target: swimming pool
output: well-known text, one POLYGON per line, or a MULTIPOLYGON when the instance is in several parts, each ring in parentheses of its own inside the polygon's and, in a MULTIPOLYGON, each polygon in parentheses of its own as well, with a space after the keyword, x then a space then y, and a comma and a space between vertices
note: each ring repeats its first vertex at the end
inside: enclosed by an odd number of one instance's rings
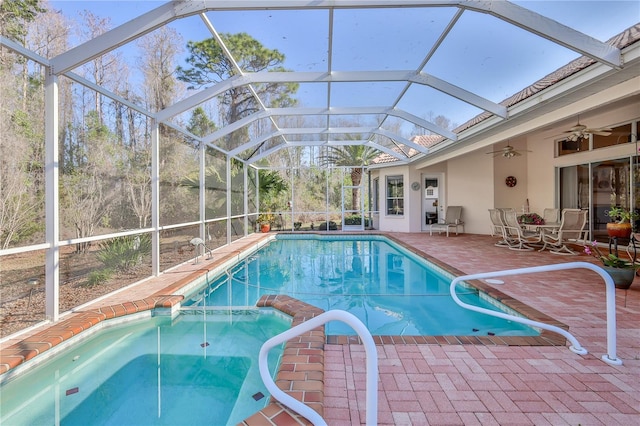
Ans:
MULTIPOLYGON (((44 363, 1 385, 0 390, 0 425, 76 425, 99 424, 130 425, 236 424, 266 406, 270 397, 260 378, 257 359, 260 348, 267 339, 290 328, 291 319, 271 309, 247 311, 217 312, 196 309, 180 313, 176 318, 158 317, 117 326, 100 332, 83 343, 66 349, 44 363)), ((274 372, 282 351, 274 350, 269 355, 269 366, 274 372)))
MULTIPOLYGON (((453 275, 381 236, 335 236, 279 234, 273 241, 188 296, 183 305, 215 307, 231 306, 236 307, 254 306, 257 300, 264 294, 286 294, 324 310, 343 309, 357 316, 369 329, 373 335, 458 335, 537 336, 539 331, 521 324, 466 310, 458 306, 450 297, 449 288, 453 275)), ((460 286, 457 291, 462 301, 489 309, 513 312, 470 286, 460 286)), ((340 323, 329 323, 326 327, 327 334, 338 335, 355 333, 349 327, 340 323)))

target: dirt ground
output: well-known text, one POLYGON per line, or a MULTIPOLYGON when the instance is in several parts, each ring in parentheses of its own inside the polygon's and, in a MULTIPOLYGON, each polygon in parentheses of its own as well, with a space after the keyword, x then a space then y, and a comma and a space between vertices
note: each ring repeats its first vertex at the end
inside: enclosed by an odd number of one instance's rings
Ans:
MULTIPOLYGON (((45 320, 45 282, 44 251, 40 251, 4 256, 0 260, 0 338, 7 336, 45 320)), ((151 275, 151 266, 150 257, 144 260, 142 264, 125 272, 117 273, 107 281, 101 284, 91 286, 87 284, 88 274, 92 271, 99 270, 102 266, 95 256, 95 252, 83 253, 75 253, 73 247, 62 247, 60 255, 60 292, 59 309, 61 313, 133 283, 151 275)), ((195 255, 193 247, 180 243, 161 248, 161 269, 163 270, 186 261, 195 255)))

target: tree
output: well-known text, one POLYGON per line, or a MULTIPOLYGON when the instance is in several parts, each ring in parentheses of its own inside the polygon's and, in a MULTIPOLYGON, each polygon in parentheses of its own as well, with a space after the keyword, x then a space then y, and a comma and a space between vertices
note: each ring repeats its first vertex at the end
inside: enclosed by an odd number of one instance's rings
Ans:
POLYGON ((151 111, 159 111, 167 107, 175 100, 178 86, 174 76, 176 57, 184 51, 181 46, 182 38, 176 30, 165 26, 139 39, 138 46, 143 50, 138 65, 144 76, 144 84, 145 98, 148 103, 147 108, 151 111))
POLYGON ((192 115, 186 128, 188 131, 197 136, 202 137, 216 130, 216 126, 214 122, 208 117, 206 113, 202 107, 198 107, 193 110, 192 115))
POLYGON ((331 147, 330 151, 323 157, 323 162, 327 165, 344 166, 350 168, 350 175, 352 184, 354 187, 352 190, 352 203, 351 210, 356 211, 360 211, 360 193, 359 188, 354 188, 360 186, 363 172, 363 166, 369 165, 373 159, 379 155, 378 151, 370 147, 362 145, 347 145, 339 147, 331 147))
POLYGON ((0 34, 15 41, 22 42, 27 33, 27 23, 34 21, 37 15, 45 11, 40 5, 40 0, 3 0, 0 4, 0 22, 2 22, 2 26, 0 26, 0 34))
MULTIPOLYGON (((91 79, 98 85, 106 88, 110 88, 115 92, 116 86, 127 78, 122 78, 123 70, 126 66, 122 62, 118 53, 108 52, 95 58, 84 66, 87 73, 91 75, 91 79)), ((111 22, 110 18, 100 18, 89 11, 85 10, 82 15, 86 23, 87 27, 82 36, 88 40, 98 37, 109 30, 111 26, 111 22)), ((104 118, 103 107, 103 97, 98 91, 94 91, 94 109, 97 113, 97 117, 100 123, 103 123, 104 118)))
MULTIPOLYGON (((96 112, 92 111, 87 118, 87 128, 82 133, 84 150, 81 164, 70 173, 61 176, 61 202, 62 216, 67 223, 75 229, 75 238, 82 238, 92 236, 97 225, 108 225, 110 212, 113 207, 113 200, 116 189, 111 178, 114 174, 116 158, 111 139, 112 135, 104 125, 100 124, 96 112)), ((76 246, 76 252, 84 252, 89 248, 89 243, 81 243, 76 246)))
MULTIPOLYGON (((222 81, 238 74, 232 61, 225 55, 224 51, 214 38, 210 38, 202 41, 188 41, 187 48, 190 54, 186 61, 192 68, 178 67, 176 71, 178 79, 190 84, 189 89, 199 89, 222 81)), ((246 33, 228 34, 222 33, 220 37, 233 56, 240 69, 247 72, 276 71, 285 71, 281 65, 286 57, 278 51, 266 48, 259 42, 246 33)), ((218 101, 224 109, 223 114, 226 123, 232 123, 255 112, 259 111, 260 105, 250 88, 246 86, 232 88, 220 95, 218 101)), ((253 85, 256 94, 264 104, 270 107, 283 107, 295 105, 296 101, 290 96, 297 91, 299 85, 295 83, 270 83, 253 85)), ((244 128, 230 135, 227 148, 232 149, 248 139, 248 129, 244 128)))

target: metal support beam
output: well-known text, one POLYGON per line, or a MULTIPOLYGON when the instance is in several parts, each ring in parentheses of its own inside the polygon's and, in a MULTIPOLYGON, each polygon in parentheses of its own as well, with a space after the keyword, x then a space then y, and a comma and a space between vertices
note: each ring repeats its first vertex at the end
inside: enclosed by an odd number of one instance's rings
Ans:
MULTIPOLYGON (((207 233, 205 232, 206 210, 206 163, 205 159, 206 155, 206 145, 202 142, 200 142, 199 147, 199 214, 200 224, 199 235, 202 240, 205 241, 205 245, 208 244, 207 233)), ((196 247, 196 256, 197 254, 198 247, 196 247)))
POLYGON ((232 240, 231 237, 231 204, 232 200, 231 195, 232 195, 231 186, 232 182, 231 165, 231 156, 227 155, 226 158, 226 206, 227 228, 227 237, 226 244, 230 244, 232 240))
POLYGON ((158 121, 154 119, 151 126, 151 193, 152 197, 151 202, 152 228, 153 228, 152 237, 152 275, 156 276, 160 275, 160 244, 159 199, 159 168, 160 160, 159 156, 160 134, 158 121))
POLYGON ((58 142, 59 126, 58 79, 47 66, 45 81, 45 236, 48 246, 45 257, 45 293, 46 297, 45 308, 45 315, 48 320, 55 321, 59 320, 59 281, 60 277, 59 258, 60 253, 59 236, 60 219, 59 210, 59 147, 58 142))

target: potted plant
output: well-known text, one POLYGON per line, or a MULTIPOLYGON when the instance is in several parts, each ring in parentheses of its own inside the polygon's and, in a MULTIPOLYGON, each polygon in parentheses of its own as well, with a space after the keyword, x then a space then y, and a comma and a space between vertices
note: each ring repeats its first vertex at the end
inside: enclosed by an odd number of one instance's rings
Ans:
POLYGON ((271 227, 271 223, 272 224, 274 220, 274 216, 273 214, 269 212, 270 213, 264 213, 258 216, 258 223, 260 224, 260 228, 261 232, 265 233, 270 231, 271 227))
POLYGON ((618 206, 612 205, 606 214, 613 221, 607 224, 607 230, 609 237, 625 238, 629 238, 632 231, 632 225, 631 221, 637 220, 640 216, 637 212, 618 206))
POLYGON ((638 265, 629 259, 622 259, 617 254, 611 253, 605 256, 601 252, 597 244, 597 241, 593 241, 590 245, 586 245, 584 249, 585 253, 593 256, 602 263, 602 267, 612 278, 616 287, 622 289, 628 289, 632 284, 638 265))

